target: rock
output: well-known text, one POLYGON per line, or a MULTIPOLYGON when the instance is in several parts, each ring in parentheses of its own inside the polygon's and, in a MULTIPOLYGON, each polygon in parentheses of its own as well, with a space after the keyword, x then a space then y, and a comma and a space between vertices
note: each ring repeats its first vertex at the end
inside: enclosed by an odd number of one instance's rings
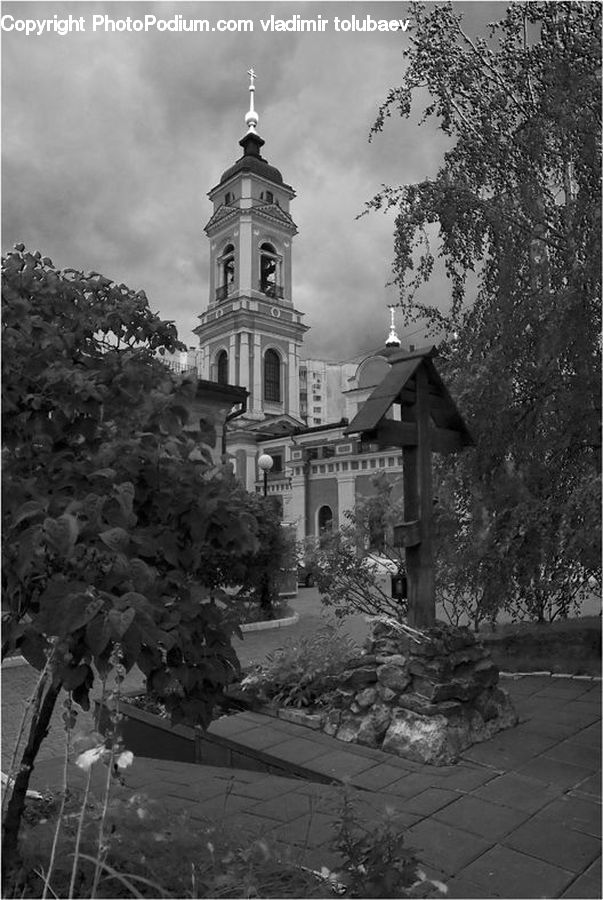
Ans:
POLYGON ((408 657, 400 654, 392 654, 390 655, 378 655, 375 657, 377 664, 389 664, 396 665, 401 667, 406 665, 408 662, 408 657))
POLYGON ((308 713, 303 710, 287 708, 280 708, 278 711, 278 718, 305 726, 317 730, 321 728, 322 722, 322 716, 319 714, 308 713))
POLYGON ((376 676, 380 684, 399 693, 404 692, 411 682, 411 678, 406 667, 401 667, 397 665, 389 664, 384 664, 377 669, 376 676))
POLYGON ((408 709, 419 714, 427 716, 442 715, 448 718, 461 715, 463 707, 460 701, 444 701, 436 703, 432 703, 424 697, 413 692, 406 692, 398 697, 396 702, 398 706, 408 709))
POLYGON ((391 718, 391 712, 389 708, 383 705, 375 705, 366 716, 362 719, 357 735, 357 739, 358 743, 372 747, 379 747, 388 728, 391 718))
POLYGON ((355 701, 360 709, 364 709, 374 704, 377 698, 377 689, 373 687, 369 687, 356 694, 355 701))
POLYGON ((442 683, 435 684, 430 680, 418 677, 413 677, 413 691, 420 694, 432 702, 438 702, 448 700, 470 701, 479 694, 481 690, 481 686, 476 682, 471 679, 459 680, 452 680, 442 683))
POLYGON ((350 671, 345 671, 342 675, 340 683, 342 687, 353 688, 359 688, 373 683, 377 681, 377 674, 374 666, 365 666, 365 667, 353 669, 350 671))
POLYGON ((376 689, 381 700, 387 703, 393 700, 396 696, 396 692, 390 688, 384 686, 380 684, 378 684, 376 689))
POLYGON ((406 709, 395 708, 381 748, 385 751, 393 753, 401 757, 424 763, 439 765, 448 765, 456 762, 461 752, 472 743, 468 734, 463 734, 462 730, 451 726, 446 718, 442 716, 424 717, 406 709))
POLYGON ((350 659, 346 661, 345 666, 346 670, 359 668, 367 666, 374 666, 377 661, 376 656, 368 653, 350 659))
POLYGON ((341 721, 336 733, 336 738, 341 741, 346 742, 353 742, 357 741, 358 735, 362 720, 345 712, 342 716, 341 721))
POLYGON ((325 713, 323 717, 322 730, 328 735, 335 736, 341 720, 341 711, 337 709, 330 709, 325 713))

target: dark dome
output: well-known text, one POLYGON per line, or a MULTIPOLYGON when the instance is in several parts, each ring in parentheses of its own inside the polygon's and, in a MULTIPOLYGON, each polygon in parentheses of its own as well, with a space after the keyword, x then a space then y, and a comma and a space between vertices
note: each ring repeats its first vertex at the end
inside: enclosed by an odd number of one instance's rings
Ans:
POLYGON ((220 184, 224 183, 234 175, 242 171, 249 171, 261 176, 278 184, 283 184, 283 179, 279 170, 269 164, 260 154, 260 150, 264 143, 263 139, 254 132, 250 132, 238 143, 244 148, 244 154, 228 169, 224 172, 220 180, 220 184))
POLYGON ((221 175, 220 185, 239 172, 244 171, 248 171, 261 176, 275 183, 283 184, 283 179, 279 170, 275 167, 270 165, 261 157, 243 155, 238 161, 221 175))

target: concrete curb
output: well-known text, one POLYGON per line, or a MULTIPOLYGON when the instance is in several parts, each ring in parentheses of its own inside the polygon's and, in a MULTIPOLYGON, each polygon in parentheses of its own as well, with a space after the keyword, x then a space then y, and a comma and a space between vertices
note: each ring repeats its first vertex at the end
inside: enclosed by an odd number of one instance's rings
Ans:
POLYGON ((280 619, 244 624, 240 626, 242 633, 277 629, 293 625, 299 621, 299 613, 296 612, 291 616, 280 619))

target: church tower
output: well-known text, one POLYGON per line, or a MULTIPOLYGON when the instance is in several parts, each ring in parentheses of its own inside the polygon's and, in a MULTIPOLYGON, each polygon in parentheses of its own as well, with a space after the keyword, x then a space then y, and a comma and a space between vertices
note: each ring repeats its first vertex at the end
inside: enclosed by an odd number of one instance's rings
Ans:
POLYGON ((257 134, 258 116, 254 108, 255 72, 250 69, 250 108, 244 120, 248 131, 239 143, 243 150, 242 156, 224 172, 218 184, 208 194, 214 211, 205 228, 210 244, 210 266, 209 303, 194 331, 199 338, 201 378, 245 387, 249 392, 247 419, 261 420, 268 416, 289 416, 299 421, 299 355, 306 327, 292 300, 292 240, 298 231, 288 209, 296 193, 284 180, 279 170, 269 164, 260 153, 265 141, 257 134))

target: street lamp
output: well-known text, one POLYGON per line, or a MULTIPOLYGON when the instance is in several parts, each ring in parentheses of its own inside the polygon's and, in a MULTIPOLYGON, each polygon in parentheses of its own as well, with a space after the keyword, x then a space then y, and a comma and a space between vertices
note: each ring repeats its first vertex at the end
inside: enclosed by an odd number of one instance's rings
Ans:
POLYGON ((268 453, 263 453, 258 460, 258 467, 263 473, 263 494, 265 498, 267 495, 268 472, 273 468, 273 459, 268 453))

